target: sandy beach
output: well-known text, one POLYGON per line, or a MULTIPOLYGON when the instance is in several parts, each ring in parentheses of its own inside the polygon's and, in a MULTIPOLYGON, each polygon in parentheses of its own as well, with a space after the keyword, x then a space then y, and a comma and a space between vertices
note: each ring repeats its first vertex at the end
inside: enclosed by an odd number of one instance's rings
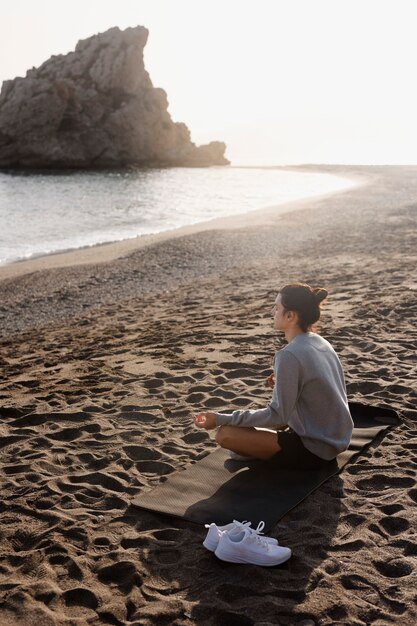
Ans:
POLYGON ((417 624, 416 466, 417 456, 416 326, 417 304, 417 166, 305 166, 299 169, 323 171, 358 180, 359 185, 339 194, 304 200, 276 210, 271 208, 162 235, 0 267, 0 437, 2 493, 0 531, 0 626, 162 625, 287 626, 417 624), (349 399, 394 408, 402 422, 277 523, 271 534, 294 552, 287 564, 272 569, 223 563, 201 545, 206 529, 187 522, 146 512, 130 505, 133 497, 214 450, 213 436, 194 427, 191 418, 200 407, 223 410, 264 406, 270 395, 263 383, 281 339, 272 332, 270 312, 278 287, 297 280, 326 287, 330 293, 319 330, 338 350, 345 372, 349 399))

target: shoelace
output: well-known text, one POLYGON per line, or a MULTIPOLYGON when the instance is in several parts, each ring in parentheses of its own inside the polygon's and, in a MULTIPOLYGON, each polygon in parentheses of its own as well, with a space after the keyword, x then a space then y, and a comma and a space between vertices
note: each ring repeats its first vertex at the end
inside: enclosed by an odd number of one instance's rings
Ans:
POLYGON ((246 521, 240 522, 236 520, 232 522, 243 530, 246 529, 252 534, 256 534, 258 536, 263 534, 262 532, 266 524, 262 521, 261 520, 256 528, 257 529, 251 528, 251 523, 250 521, 246 521))
MULTIPOLYGON (((260 521, 255 529, 251 527, 251 521, 247 521, 245 520, 241 522, 237 520, 233 520, 233 522, 237 527, 246 532, 249 533, 251 541, 255 542, 269 550, 269 544, 264 538, 260 536, 265 526, 265 521, 260 521)), ((205 528, 210 528, 213 524, 205 524, 205 528)), ((222 535, 228 531, 221 531, 222 535)))
POLYGON ((260 536, 253 531, 251 534, 249 531, 249 536, 248 541, 252 543, 256 544, 266 551, 270 551, 270 544, 266 541, 264 537, 260 536))
POLYGON ((262 532, 265 526, 265 524, 262 520, 255 529, 250 527, 251 522, 239 522, 234 519, 234 523, 243 530, 249 535, 249 541, 258 545, 268 552, 270 549, 270 545, 262 535, 262 532))
MULTIPOLYGON (((250 528, 251 524, 251 522, 246 520, 242 522, 236 521, 238 520, 233 520, 233 522, 236 526, 241 527, 249 528, 250 530, 254 530, 250 528)), ((264 522, 260 522, 260 524, 258 524, 257 533, 260 526, 262 523, 262 526, 259 532, 263 529, 265 525, 264 522)), ((214 525, 215 526, 217 525, 213 523, 209 523, 211 524, 205 524, 205 528, 209 528, 214 525)))

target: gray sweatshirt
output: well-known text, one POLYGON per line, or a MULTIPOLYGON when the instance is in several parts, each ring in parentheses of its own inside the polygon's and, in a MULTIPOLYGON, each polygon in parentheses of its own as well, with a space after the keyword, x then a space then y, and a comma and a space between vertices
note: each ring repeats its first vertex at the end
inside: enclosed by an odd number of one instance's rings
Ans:
POLYGON ((230 414, 216 413, 216 425, 253 426, 278 429, 288 426, 299 435, 307 449, 323 459, 330 460, 348 447, 352 435, 353 423, 348 406, 345 383, 342 368, 338 357, 331 344, 319 335, 309 332, 298 335, 286 346, 276 353, 274 366, 275 376, 275 384, 271 401, 267 407, 257 410, 237 410, 230 414))

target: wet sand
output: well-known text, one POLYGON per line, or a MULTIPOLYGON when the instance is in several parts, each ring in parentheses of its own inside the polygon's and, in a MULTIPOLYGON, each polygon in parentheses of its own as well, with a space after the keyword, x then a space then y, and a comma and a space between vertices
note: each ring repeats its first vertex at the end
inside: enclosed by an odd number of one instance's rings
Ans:
POLYGON ((0 392, 0 429, 2 494, 0 532, 0 623, 6 625, 163 624, 245 625, 410 624, 417 623, 416 472, 417 448, 416 367, 416 247, 417 167, 322 167, 316 169, 356 178, 362 184, 339 194, 291 204, 287 213, 267 210, 155 238, 92 250, 53 257, 0 269, 0 362, 3 383, 0 392), (403 422, 278 522, 271 534, 294 551, 290 562, 272 569, 222 563, 202 547, 204 528, 133 508, 131 498, 209 453, 215 446, 212 436, 193 427, 192 416, 199 408, 228 409, 264 406, 270 394, 263 384, 281 339, 273 334, 269 312, 278 287, 296 279, 327 287, 330 293, 319 330, 338 350, 345 370, 349 399, 397 409, 403 422))

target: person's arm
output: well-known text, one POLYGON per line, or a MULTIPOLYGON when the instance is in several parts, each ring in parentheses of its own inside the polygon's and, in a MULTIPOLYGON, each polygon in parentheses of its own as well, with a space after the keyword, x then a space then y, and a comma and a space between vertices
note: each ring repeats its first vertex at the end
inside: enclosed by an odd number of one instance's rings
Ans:
MULTIPOLYGON (((199 428, 203 428, 207 430, 211 430, 216 428, 218 426, 217 421, 217 413, 210 411, 203 411, 196 416, 194 420, 195 425, 199 428)), ((276 431, 283 430, 288 426, 285 424, 281 426, 274 426, 272 430, 276 431)))

